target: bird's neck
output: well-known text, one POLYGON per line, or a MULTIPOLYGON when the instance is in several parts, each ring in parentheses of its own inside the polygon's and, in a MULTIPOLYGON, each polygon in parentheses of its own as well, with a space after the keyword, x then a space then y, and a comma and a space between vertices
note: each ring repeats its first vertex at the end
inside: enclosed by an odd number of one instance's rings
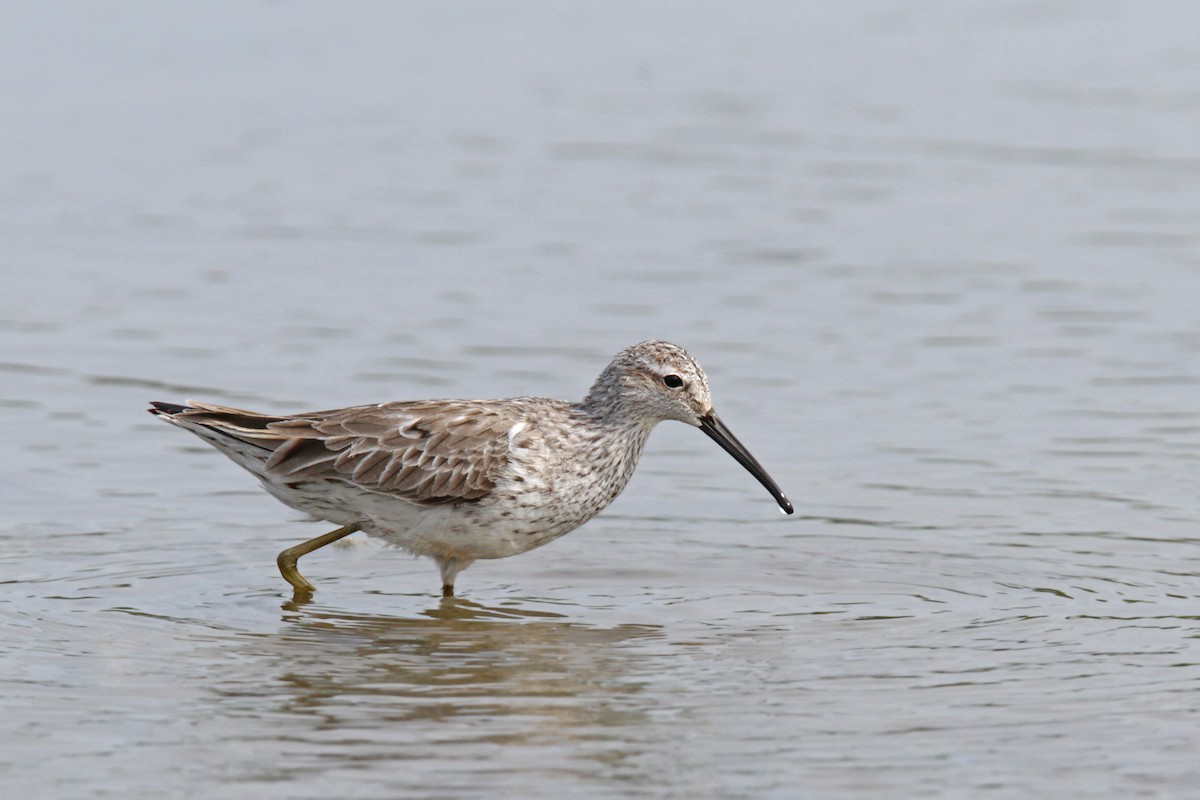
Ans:
POLYGON ((585 473, 591 476, 580 484, 589 487, 576 498, 581 504, 591 509, 590 513, 598 512, 620 493, 630 480, 643 451, 646 442, 657 421, 620 413, 602 404, 590 405, 585 402, 574 406, 573 410, 583 424, 575 428, 570 448, 587 455, 564 469, 585 473))
POLYGON ((581 402, 575 405, 577 410, 607 428, 625 429, 630 427, 652 429, 659 419, 648 417, 644 406, 630 401, 622 390, 621 377, 611 364, 597 379, 581 402))
POLYGON ((606 374, 614 368, 610 365, 598 378, 582 401, 574 406, 575 411, 586 418, 592 431, 593 441, 600 449, 607 451, 622 465, 625 480, 631 475, 651 431, 662 420, 656 416, 648 415, 644 406, 630 401, 621 390, 621 382, 618 375, 606 374))

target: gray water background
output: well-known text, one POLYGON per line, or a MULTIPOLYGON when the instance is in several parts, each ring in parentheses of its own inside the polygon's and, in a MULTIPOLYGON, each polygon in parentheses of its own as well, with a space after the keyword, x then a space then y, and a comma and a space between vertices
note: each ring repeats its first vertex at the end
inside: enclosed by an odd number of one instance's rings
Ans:
POLYGON ((4 3, 0 50, 0 780, 11 797, 394 798, 1192 797, 1200 780, 1200 4, 1060 1, 921 4, 882 0, 856 3, 4 3), (144 414, 145 401, 193 398, 277 412, 434 396, 581 395, 617 348, 653 336, 683 343, 707 367, 720 413, 790 495, 799 511, 784 519, 759 485, 701 434, 672 422, 657 429, 632 485, 602 516, 556 543, 519 558, 478 564, 460 577, 461 601, 441 603, 434 566, 356 537, 305 559, 316 601, 293 607, 272 561, 279 550, 328 528, 299 519, 208 446, 144 414))

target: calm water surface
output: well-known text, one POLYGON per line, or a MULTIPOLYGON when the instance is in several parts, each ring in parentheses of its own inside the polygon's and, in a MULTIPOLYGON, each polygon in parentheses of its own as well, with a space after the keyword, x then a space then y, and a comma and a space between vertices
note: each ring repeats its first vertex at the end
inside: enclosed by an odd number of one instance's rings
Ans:
POLYGON ((0 447, 0 779, 12 797, 395 798, 591 797, 1184 797, 1200 785, 1200 84, 1200 5, 984 2, 935 10, 895 1, 821 7, 605 4, 379 5, 79 4, 66 13, 30 3, 7 9, 0 80, 0 447), (534 394, 579 398, 617 348, 652 336, 685 344, 708 369, 720 413, 797 504, 792 518, 705 436, 670 422, 657 430, 631 487, 605 514, 564 539, 520 558, 477 564, 460 578, 461 600, 441 602, 435 568, 356 536, 304 560, 318 595, 297 607, 272 563, 278 550, 318 533, 207 446, 143 413, 146 401, 192 398, 284 412, 393 399, 534 394))

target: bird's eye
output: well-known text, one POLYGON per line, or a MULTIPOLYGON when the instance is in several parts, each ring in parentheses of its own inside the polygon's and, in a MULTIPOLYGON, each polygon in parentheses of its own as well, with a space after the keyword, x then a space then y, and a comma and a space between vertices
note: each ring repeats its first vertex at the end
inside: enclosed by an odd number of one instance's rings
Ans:
POLYGON ((684 383, 683 379, 679 376, 674 374, 668 374, 662 378, 665 387, 676 389, 683 387, 684 383))

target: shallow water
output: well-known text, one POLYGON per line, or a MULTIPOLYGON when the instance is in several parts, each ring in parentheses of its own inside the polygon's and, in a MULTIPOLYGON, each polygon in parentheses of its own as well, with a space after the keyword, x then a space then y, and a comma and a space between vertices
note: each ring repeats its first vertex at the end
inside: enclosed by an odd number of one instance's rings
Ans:
POLYGON ((484 797, 872 797, 1187 796, 1200 780, 1200 313, 1199 9, 1111 3, 976 3, 951 10, 878 2, 810 8, 622 4, 476 7, 382 4, 344 14, 322 6, 82 4, 63 15, 33 4, 7 10, 0 130, 0 444, 9 456, 0 470, 0 777, 13 796, 457 798, 484 797), (685 344, 707 368, 721 415, 796 502, 792 518, 712 442, 679 424, 659 428, 629 489, 600 518, 543 550, 467 570, 456 602, 439 600, 435 568, 357 537, 304 559, 315 602, 295 606, 272 562, 278 550, 318 533, 207 446, 143 413, 146 401, 194 398, 280 412, 430 396, 580 395, 617 348, 653 335, 685 344))

